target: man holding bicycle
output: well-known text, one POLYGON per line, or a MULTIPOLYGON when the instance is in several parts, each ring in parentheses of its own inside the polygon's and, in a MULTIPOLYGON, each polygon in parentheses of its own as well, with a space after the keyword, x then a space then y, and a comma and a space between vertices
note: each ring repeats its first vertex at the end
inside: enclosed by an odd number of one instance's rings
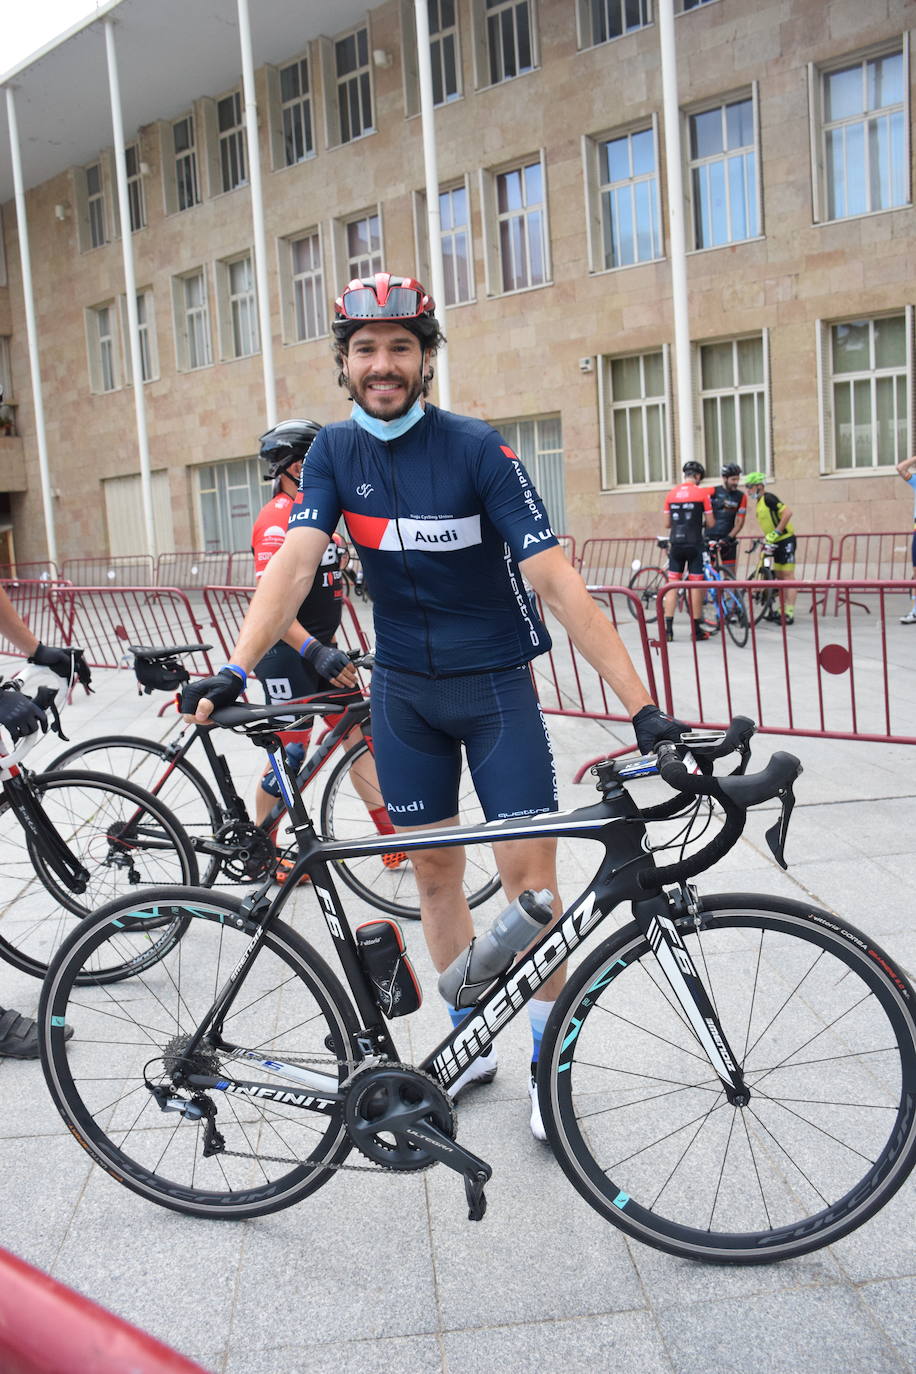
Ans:
MULTIPOLYGON (((79 680, 87 688, 92 678, 81 649, 44 646, 18 615, 7 593, 0 587, 0 637, 9 641, 34 664, 48 668, 67 681, 79 680)), ((40 729, 45 732, 48 724, 46 713, 29 697, 8 687, 0 687, 0 726, 13 742, 40 729)), ((37 1058, 39 1053, 36 1021, 13 1010, 0 1006, 0 1057, 27 1059, 37 1058)))
MULTIPOLYGON (((552 754, 528 665, 551 647, 549 635, 527 596, 521 572, 632 715, 640 749, 649 753, 662 738, 678 739, 683 728, 653 705, 618 636, 560 549, 542 502, 518 457, 487 423, 443 411, 427 402, 436 350, 443 341, 432 300, 416 280, 383 274, 349 283, 336 303, 333 330, 339 381, 354 402, 349 421, 324 427, 308 452, 286 540, 262 577, 229 665, 184 692, 182 706, 199 724, 242 692, 247 674, 292 615, 342 514, 357 547, 374 605, 376 652, 372 704, 376 765, 391 819, 400 831, 456 825, 462 744, 488 820, 557 809, 552 754)), ((475 932, 462 889, 464 854, 458 847, 414 851, 424 930, 432 961, 440 973, 465 949, 475 932)), ((528 888, 557 890, 555 840, 506 841, 493 846, 507 900, 528 888)), ((543 1027, 564 978, 560 971, 545 984, 531 1010, 534 1070, 543 1027)), ((452 1091, 493 1078, 497 1063, 493 1054, 476 1059, 452 1091)), ((544 1139, 532 1077, 532 1132, 544 1139)))
POLYGON ((721 468, 721 485, 713 489, 710 497, 714 519, 710 536, 718 545, 720 563, 726 571, 734 575, 737 551, 737 537, 745 521, 747 510, 747 495, 740 489, 741 467, 735 463, 728 463, 721 468))
MULTIPOLYGON (((795 581, 796 532, 791 522, 792 510, 774 494, 766 491, 766 477, 761 471, 747 474, 745 485, 751 498, 756 501, 756 516, 767 544, 773 547, 775 554, 773 569, 776 579, 795 581)), ((798 591, 794 587, 786 591, 783 611, 774 610, 766 618, 790 627, 794 622, 794 607, 798 591)))
MULTIPOLYGON (((684 578, 688 581, 701 582, 704 576, 703 546, 707 531, 711 532, 714 520, 709 490, 700 486, 706 471, 699 462, 691 460, 684 464, 682 471, 683 480, 667 494, 664 505, 664 517, 669 536, 669 553, 668 566, 669 578, 684 578)), ((689 591, 690 607, 694 639, 700 642, 711 637, 702 624, 703 591, 697 588, 689 591)), ((677 591, 672 591, 664 596, 665 634, 668 641, 673 640, 673 614, 677 591)))

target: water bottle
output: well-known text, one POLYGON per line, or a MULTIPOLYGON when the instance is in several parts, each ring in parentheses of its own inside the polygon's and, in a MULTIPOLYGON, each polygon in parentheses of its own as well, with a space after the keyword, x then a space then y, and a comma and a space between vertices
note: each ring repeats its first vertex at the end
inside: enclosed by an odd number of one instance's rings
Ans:
POLYGON ((441 994, 449 1004, 457 1008, 468 1007, 477 1002, 493 981, 510 966, 516 954, 526 948, 553 918, 551 906, 553 895, 547 888, 536 893, 527 889, 499 915, 485 934, 473 940, 469 946, 439 977, 438 987, 441 994))

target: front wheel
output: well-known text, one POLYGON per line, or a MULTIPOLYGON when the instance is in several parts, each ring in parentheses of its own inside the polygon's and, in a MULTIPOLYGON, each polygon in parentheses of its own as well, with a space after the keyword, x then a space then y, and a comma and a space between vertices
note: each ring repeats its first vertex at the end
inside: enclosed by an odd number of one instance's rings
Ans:
POLYGON ((722 588, 716 590, 719 614, 724 623, 730 637, 737 647, 745 647, 749 636, 749 619, 746 594, 744 590, 739 590, 727 584, 734 582, 734 574, 723 568, 721 574, 723 584, 722 588))
POLYGON ((837 1240, 876 1213, 900 1187, 916 1161, 916 1029, 912 990, 890 958, 835 916, 802 903, 745 893, 704 897, 698 922, 686 917, 676 921, 751 1090, 747 1105, 732 1105, 691 1030, 643 934, 632 923, 599 947, 575 972, 550 1018, 541 1050, 539 1096, 548 1139, 566 1175, 589 1203, 633 1238, 681 1257, 720 1263, 756 1264, 798 1256, 837 1240))
POLYGON ((777 580, 772 569, 760 567, 752 576, 752 580, 761 584, 749 592, 753 622, 757 625, 761 620, 770 618, 778 608, 779 604, 777 593, 774 586, 777 580))
POLYGON ((234 998, 191 1057, 184 1052, 250 945, 258 926, 239 900, 200 888, 161 887, 107 905, 80 926, 60 950, 44 986, 38 1017, 44 1072, 52 1097, 69 1130, 107 1173, 148 1200, 188 1215, 235 1219, 263 1215, 296 1203, 328 1181, 350 1147, 342 1107, 311 1095, 322 1088, 335 1094, 357 1060, 355 1015, 339 981, 316 952, 283 922, 272 922, 234 998), (99 986, 86 976, 99 963, 127 957, 145 920, 166 913, 188 924, 184 938, 171 954, 118 989, 99 986), (190 1085, 191 1075, 209 1080, 208 1087, 190 1085))
MULTIPOLYGON (((668 582, 668 574, 662 569, 655 567, 642 567, 635 572, 628 583, 628 588, 638 594, 642 605, 645 618, 655 620, 656 616, 657 594, 660 588, 668 582)), ((632 616, 637 619, 638 613, 635 602, 627 597, 627 606, 632 616)))
MULTIPOLYGON (((397 860, 398 856, 365 855, 336 861, 335 872, 347 886, 370 905, 402 919, 420 919, 420 906, 413 864, 405 857, 388 867, 384 859, 397 860)), ((371 756, 367 743, 363 739, 347 752, 334 767, 321 800, 320 821, 322 838, 345 841, 371 834, 372 826, 367 807, 355 786, 357 777, 365 792, 368 785, 359 770, 371 756)), ((472 910, 499 890, 501 884, 490 846, 467 847, 464 881, 464 894, 472 910)), ((471 824, 485 820, 468 774, 464 768, 459 787, 459 823, 471 824)), ((368 804, 373 809, 385 806, 377 789, 368 804)), ((368 776, 374 778, 374 769, 368 776)))

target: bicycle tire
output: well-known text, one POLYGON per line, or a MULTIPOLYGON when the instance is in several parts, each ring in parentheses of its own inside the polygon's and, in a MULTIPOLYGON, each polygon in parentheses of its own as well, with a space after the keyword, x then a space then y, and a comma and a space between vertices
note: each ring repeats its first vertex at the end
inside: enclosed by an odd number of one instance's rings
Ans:
MULTIPOLYGON (((754 625, 771 615, 778 600, 775 589, 762 589, 749 591, 750 604, 754 625)), ((774 584, 777 580, 771 569, 758 569, 751 574, 749 580, 774 584)))
POLYGON ((326 1113, 281 1099, 295 1092, 295 1074, 280 1069, 284 1057, 317 1061, 313 1068, 337 1087, 351 1071, 347 1064, 357 1059, 357 1019, 342 985, 317 952, 282 921, 271 924, 240 991, 220 1026, 224 1049, 207 1046, 196 1067, 213 1076, 274 1084, 279 1097, 237 1095, 211 1087, 198 1093, 213 1103, 226 1151, 204 1157, 202 1122, 161 1107, 147 1083, 170 1091, 173 1082, 164 1062, 181 1050, 180 1038, 196 1028, 258 928, 237 898, 198 887, 161 887, 107 904, 71 934, 54 961, 43 989, 38 1018, 43 1070, 51 1095, 66 1125, 96 1162, 126 1187, 161 1206, 193 1216, 232 1219, 264 1215, 296 1203, 328 1181, 351 1147, 340 1105, 326 1113), (120 952, 125 938, 149 913, 166 907, 187 918, 187 932, 168 958, 134 978, 122 999, 96 983, 86 988, 82 975, 109 942, 120 952), (64 1024, 73 1027, 72 1040, 65 1039, 64 1024))
POLYGON ((681 1257, 718 1263, 757 1264, 803 1255, 844 1236, 873 1215, 899 1188, 916 1161, 916 1031, 912 990, 887 955, 835 916, 802 903, 750 894, 722 894, 701 899, 701 931, 689 916, 676 921, 717 1009, 727 1041, 743 1065, 752 1098, 745 1108, 732 1108, 638 928, 632 922, 597 949, 574 974, 550 1018, 541 1053, 540 1103, 548 1138, 565 1174, 590 1205, 632 1237, 681 1257))
POLYGON ((217 880, 223 863, 219 857, 205 854, 204 846, 219 830, 226 817, 214 792, 204 777, 186 758, 169 760, 167 746, 160 742, 134 736, 109 735, 70 745, 48 764, 49 771, 74 767, 86 767, 134 782, 159 799, 176 817, 191 840, 196 853, 205 856, 205 867, 200 876, 200 884, 209 888, 217 880))
MULTIPOLYGON (((746 592, 733 588, 723 589, 720 595, 721 599, 720 612, 728 634, 737 647, 745 647, 749 636, 749 623, 746 592)), ((729 569, 721 568, 721 577, 724 582, 734 582, 734 575, 729 569)))
MULTIPOLYGON (((27 775, 27 783, 53 827, 88 874, 84 891, 76 893, 65 884, 42 853, 40 845, 17 824, 6 824, 0 843, 0 855, 5 879, 0 911, 0 958, 23 972, 40 978, 45 976, 52 956, 74 923, 85 919, 102 903, 123 894, 125 888, 157 882, 194 883, 197 875, 196 859, 189 840, 176 819, 163 804, 133 784, 101 773, 66 770, 27 775), (127 841, 118 839, 127 826, 127 841)), ((143 959, 161 957, 183 933, 169 918, 157 926, 146 924, 143 959)), ((93 979, 108 982, 131 976, 143 951, 135 951, 126 962, 94 969, 93 979)), ((12 810, 9 791, 4 788, 3 810, 12 810)))
MULTIPOLYGON (((413 865, 407 860, 399 868, 387 869, 379 856, 369 855, 337 861, 334 871, 350 889, 373 907, 404 919, 419 920, 420 910, 413 865)), ((367 741, 361 740, 338 760, 327 781, 320 803, 320 824, 322 837, 343 840, 365 836, 372 831, 366 808, 351 781, 351 769, 368 751, 367 741)), ((490 847, 472 846, 467 849, 464 888, 469 907, 476 908, 497 892, 501 885, 499 874, 488 867, 481 857, 484 853, 492 858, 490 847)), ((464 771, 458 800, 462 823, 484 819, 468 776, 464 771)), ((384 805, 379 793, 376 805, 384 805)))
MULTIPOLYGON (((640 568, 634 573, 627 584, 629 589, 638 592, 645 616, 654 620, 656 616, 657 592, 668 580, 668 573, 658 567, 651 566, 640 568)), ((627 605, 631 615, 637 619, 638 613, 635 604, 631 598, 626 598, 627 605)))

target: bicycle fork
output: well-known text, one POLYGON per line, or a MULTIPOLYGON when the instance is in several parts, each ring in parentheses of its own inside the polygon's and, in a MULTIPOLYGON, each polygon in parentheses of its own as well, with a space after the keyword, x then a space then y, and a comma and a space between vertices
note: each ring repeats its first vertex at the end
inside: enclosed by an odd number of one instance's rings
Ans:
MULTIPOLYGON (((634 918, 648 941, 686 1021, 699 1042, 712 1068, 722 1084, 728 1100, 734 1106, 746 1106, 750 1099, 750 1091, 720 1023, 718 1015, 673 919, 677 912, 676 904, 669 895, 663 894, 632 903, 634 918)), ((696 892, 685 885, 680 893, 687 912, 696 912, 696 892)))

